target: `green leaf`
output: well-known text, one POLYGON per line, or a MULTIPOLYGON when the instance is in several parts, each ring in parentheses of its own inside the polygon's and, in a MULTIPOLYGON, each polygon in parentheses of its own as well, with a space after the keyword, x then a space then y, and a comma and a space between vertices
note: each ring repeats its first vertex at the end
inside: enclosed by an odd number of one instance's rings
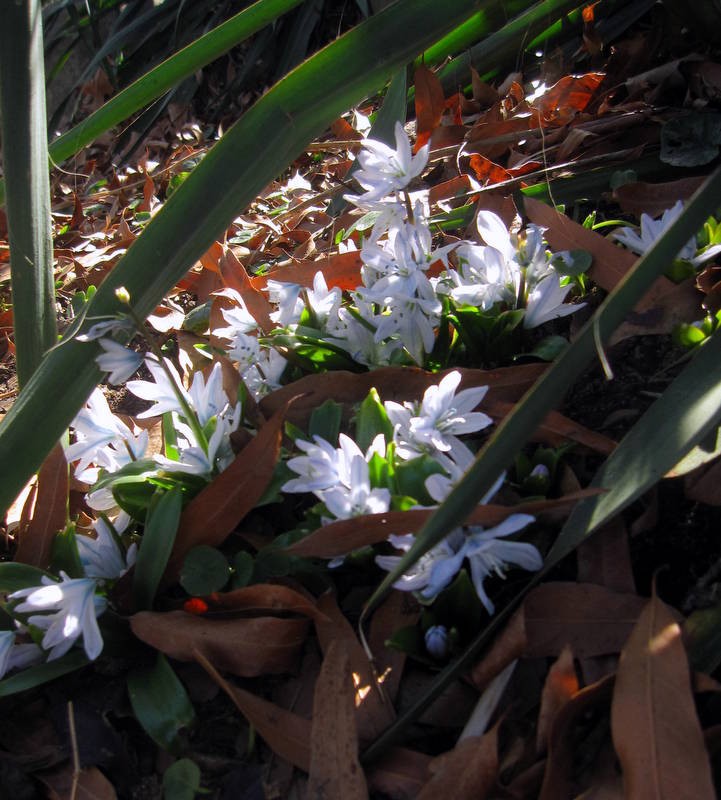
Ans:
POLYGON ((334 446, 337 445, 342 416, 343 407, 332 399, 328 399, 318 407, 313 410, 310 417, 308 430, 310 438, 315 435, 319 436, 334 446))
POLYGON ((146 732, 160 747, 173 753, 180 752, 182 745, 179 731, 192 725, 195 719, 195 712, 185 689, 166 659, 162 654, 158 654, 154 667, 132 670, 128 675, 127 682, 129 695, 134 714, 146 732))
POLYGON ((84 577, 85 573, 79 556, 74 522, 56 534, 53 540, 52 546, 51 567, 56 575, 62 569, 72 578, 79 578, 84 577))
POLYGON ((693 612, 685 621, 683 627, 684 639, 692 669, 711 675, 721 665, 721 602, 715 606, 693 612))
POLYGON ((5 697, 40 686, 66 674, 76 671, 89 663, 83 651, 75 649, 58 659, 28 668, 18 673, 0 681, 0 697, 5 697))
POLYGON ((57 336, 50 209, 43 45, 41 19, 41 5, 39 0, 12 3, 4 7, 0 32, 0 117, 4 175, 8 185, 7 203, 14 324, 18 380, 21 387, 26 385, 46 350, 55 344, 57 336))
POLYGON ((201 545, 191 549, 186 555, 180 575, 180 582, 182 586, 190 595, 197 596, 207 595, 222 589, 228 581, 230 574, 230 566, 225 556, 217 549, 207 545, 201 545))
POLYGON ((393 427, 376 388, 372 388, 360 406, 355 421, 355 441, 364 453, 377 435, 383 434, 387 443, 392 441, 393 427))
POLYGON ((4 562, 0 564, 0 593, 5 594, 9 594, 15 591, 31 587, 42 586, 42 577, 50 577, 48 573, 36 567, 15 562, 4 562))
MULTIPOLYGON (((88 317, 107 317, 122 311, 114 290, 125 285, 138 315, 147 316, 165 294, 222 234, 245 206, 298 155, 305 145, 342 112, 384 84, 389 76, 444 33, 460 23, 480 6, 495 7, 495 2, 472 0, 399 0, 315 54, 268 91, 228 130, 158 213, 103 282, 88 306, 88 317), (158 253, 163 253, 162 266, 158 266, 158 253)), ((80 343, 71 338, 76 329, 69 331, 61 344, 49 352, 0 425, 0 463, 12 465, 0 486, 0 510, 7 508, 62 433, 101 376, 93 360, 99 351, 98 343, 80 343)), ((90 325, 86 318, 80 329, 90 325)))
POLYGON ((233 589, 241 588, 249 585, 252 578, 254 567, 254 559, 247 551, 239 551, 234 557, 232 562, 233 572, 231 583, 233 589))
POLYGON ((201 771, 193 761, 187 758, 183 758, 172 764, 163 775, 163 800, 193 800, 200 788, 201 771))
POLYGON ((182 491, 176 487, 168 491, 156 489, 148 511, 141 545, 139 549, 133 575, 132 593, 136 609, 142 610, 151 608, 161 579, 166 567, 176 536, 182 508, 182 491))

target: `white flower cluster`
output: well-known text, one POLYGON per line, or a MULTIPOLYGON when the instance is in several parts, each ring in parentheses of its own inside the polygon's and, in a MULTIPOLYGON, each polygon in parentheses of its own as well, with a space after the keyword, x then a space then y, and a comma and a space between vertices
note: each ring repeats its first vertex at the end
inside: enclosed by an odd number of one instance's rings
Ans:
MULTIPOLYGON (((279 306, 271 318, 280 326, 293 331, 307 307, 325 342, 346 352, 355 362, 372 368, 395 363, 414 363, 422 366, 435 345, 445 298, 450 298, 458 307, 469 306, 489 312, 494 306, 524 309, 523 327, 531 328, 576 311, 581 305, 563 304, 571 285, 562 285, 543 241, 541 227, 529 226, 523 235, 511 236, 502 220, 492 212, 480 211, 477 216, 478 231, 485 245, 463 242, 434 248, 424 192, 408 195, 407 186, 426 166, 429 148, 425 146, 413 157, 408 137, 399 122, 395 129, 396 149, 377 141, 365 139, 357 161, 361 167, 354 176, 365 192, 359 195, 346 195, 346 199, 359 207, 374 224, 361 246, 361 285, 350 293, 351 303, 344 303, 340 288, 328 289, 324 276, 317 272, 312 290, 288 283, 268 282, 270 300, 279 306), (428 274, 432 264, 436 275, 428 274)), ((229 325, 213 332, 231 341, 230 356, 238 363, 244 378, 256 394, 263 391, 252 369, 257 368, 270 388, 274 388, 286 362, 279 356, 263 356, 274 363, 261 364, 263 349, 253 334, 258 326, 238 294, 226 289, 238 308, 223 313, 229 325)))
MULTIPOLYGON (((386 401, 383 406, 393 426, 394 455, 400 463, 426 455, 434 459, 442 471, 431 475, 425 480, 426 491, 437 502, 443 501, 471 464, 473 457, 471 451, 457 436, 480 431, 492 423, 488 416, 474 409, 486 393, 487 387, 465 389, 455 394, 461 379, 460 372, 450 372, 435 386, 428 387, 420 403, 398 403, 386 401)), ((502 523, 488 530, 475 526, 455 530, 443 541, 431 550, 405 575, 395 584, 397 589, 420 592, 427 601, 435 598, 452 580, 466 559, 469 563, 474 586, 485 608, 492 614, 495 609, 484 588, 484 580, 489 574, 504 575, 507 563, 529 570, 540 570, 543 560, 537 548, 530 543, 499 541, 527 526, 535 518, 526 514, 512 514, 502 523)), ((372 488, 368 465, 374 455, 384 458, 387 446, 382 435, 377 436, 365 454, 348 435, 340 434, 338 449, 317 435, 312 442, 297 440, 296 444, 304 454, 290 459, 287 466, 299 476, 287 482, 281 488, 286 492, 310 492, 323 502, 331 517, 323 517, 324 523, 371 513, 382 513, 389 510, 392 496, 386 487, 372 488)), ((389 542, 397 549, 407 551, 414 542, 414 535, 390 535, 389 542)), ((389 571, 399 563, 399 556, 376 556, 376 564, 389 571)), ((482 502, 487 503, 504 480, 502 475, 482 502)))

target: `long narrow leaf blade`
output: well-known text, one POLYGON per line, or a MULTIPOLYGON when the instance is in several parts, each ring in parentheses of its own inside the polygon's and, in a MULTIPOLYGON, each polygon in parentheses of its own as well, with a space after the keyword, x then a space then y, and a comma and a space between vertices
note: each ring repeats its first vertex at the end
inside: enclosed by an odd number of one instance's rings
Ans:
POLYGON ((40 3, 36 0, 5 4, 0 32, 0 117, 2 121, 3 164, 9 192, 7 207, 18 380, 21 387, 25 385, 40 361, 45 350, 56 342, 56 313, 54 300, 53 257, 50 222, 50 192, 47 161, 44 61, 40 3))
MULTIPOLYGON (((240 211, 295 158, 305 145, 343 111, 384 84, 392 73, 432 42, 480 7, 494 4, 477 0, 450 0, 442 5, 433 0, 399 0, 313 56, 273 87, 223 137, 164 206, 102 284, 88 307, 88 317, 105 317, 122 311, 114 290, 125 285, 139 314, 147 315, 164 295, 221 235, 240 211)), ((101 375, 92 360, 99 347, 67 339, 49 353, 0 426, 0 463, 14 465, 0 487, 0 509, 6 509, 69 423, 101 375)))

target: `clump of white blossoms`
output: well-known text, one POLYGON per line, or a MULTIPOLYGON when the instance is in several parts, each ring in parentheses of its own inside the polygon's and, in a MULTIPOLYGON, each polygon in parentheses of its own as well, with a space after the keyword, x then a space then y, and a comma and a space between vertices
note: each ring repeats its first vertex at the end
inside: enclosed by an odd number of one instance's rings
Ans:
MULTIPOLYGON (((642 213, 640 219, 640 229, 638 233, 630 227, 624 227, 613 232, 612 236, 626 247, 639 255, 644 255, 680 216, 683 211, 683 203, 679 200, 670 208, 665 210, 659 219, 655 220, 646 213, 642 213)), ((712 245, 699 252, 695 237, 691 237, 675 257, 680 260, 687 261, 697 267, 721 252, 721 244, 712 245)))
MULTIPOLYGON (((345 353, 350 360, 370 368, 394 364, 425 366, 444 329, 446 338, 463 340, 468 331, 449 332, 450 326, 462 325, 453 309, 474 309, 488 315, 519 309, 526 330, 577 311, 583 304, 565 303, 573 284, 553 267, 567 260, 566 253, 551 254, 543 240, 543 229, 533 225, 513 236, 496 213, 480 210, 475 221, 483 244, 464 241, 434 247, 426 191, 409 193, 409 184, 423 173, 430 153, 427 144, 414 155, 402 124, 395 124, 395 147, 369 139, 363 140, 354 177, 364 191, 358 195, 349 194, 344 197, 365 213, 358 226, 366 233, 360 246, 360 285, 343 297, 339 288, 327 286, 321 271, 316 274, 311 288, 268 280, 269 298, 278 308, 269 316, 283 330, 257 341, 257 324, 238 294, 226 289, 223 293, 235 300, 238 309, 222 311, 228 325, 213 332, 230 341, 229 355, 238 365, 245 381, 257 395, 257 380, 247 371, 260 363, 263 351, 276 340, 287 346, 287 334, 307 337, 311 331, 319 342, 345 353)), ((275 387, 281 374, 268 366, 258 366, 270 385, 275 387)), ((277 354, 276 364, 281 373, 286 362, 277 354)))
MULTIPOLYGON (((392 429, 392 445, 387 447, 383 436, 378 434, 365 454, 347 434, 340 434, 338 447, 315 435, 312 442, 296 439, 296 445, 303 454, 289 459, 287 466, 298 476, 284 483, 283 492, 313 493, 323 505, 320 514, 322 524, 365 514, 384 513, 394 506, 399 489, 392 478, 402 466, 426 470, 425 491, 430 499, 441 503, 473 462, 473 454, 459 436, 480 432, 492 423, 490 418, 476 409, 488 387, 468 388, 457 392, 461 379, 460 372, 449 372, 438 384, 428 388, 420 402, 401 404, 386 400, 383 406, 392 429), (370 467, 376 458, 376 470, 370 467)), ((399 589, 419 592, 424 600, 431 601, 447 587, 467 560, 473 583, 483 606, 492 614, 494 607, 484 588, 484 581, 489 574, 504 575, 509 564, 529 570, 539 570, 543 562, 539 552, 533 544, 504 540, 535 520, 528 514, 511 514, 504 522, 490 529, 473 526, 457 529, 424 556, 394 585, 399 589)), ((415 540, 413 534, 390 535, 389 542, 397 549, 407 551, 415 540)), ((390 571, 399 563, 400 556, 378 555, 375 563, 390 571)), ((503 474, 480 503, 487 503, 503 482, 503 474)), ((343 560, 334 559, 332 566, 343 560)))

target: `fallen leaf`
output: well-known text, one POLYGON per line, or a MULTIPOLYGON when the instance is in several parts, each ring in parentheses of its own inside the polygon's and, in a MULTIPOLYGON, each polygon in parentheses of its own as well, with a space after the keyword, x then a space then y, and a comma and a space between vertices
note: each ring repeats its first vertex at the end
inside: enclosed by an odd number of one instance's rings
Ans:
POLYGON ((571 647, 576 657, 583 658, 620 652, 639 616, 646 600, 633 594, 613 592, 601 586, 568 582, 550 582, 537 587, 528 594, 521 608, 517 611, 481 661, 472 669, 472 681, 481 690, 513 660, 520 657, 539 658, 558 656, 567 644, 571 647))
POLYGON ((452 750, 437 757, 431 762, 428 768, 432 776, 417 796, 417 800, 435 800, 440 797, 448 797, 454 800, 482 800, 488 796, 495 783, 498 772, 498 726, 496 726, 481 737, 470 737, 462 740, 452 750))
POLYGON ((374 660, 376 672, 387 697, 394 703, 396 697, 407 655, 399 649, 387 647, 385 643, 398 630, 415 624, 420 614, 420 609, 416 601, 406 592, 391 590, 386 598, 373 615, 371 619, 368 641, 374 660))
POLYGON ((267 333, 273 329, 275 325, 270 316, 274 309, 267 296, 253 286, 245 268, 230 249, 226 249, 219 262, 219 268, 225 285, 239 292, 249 313, 253 316, 262 332, 267 333))
POLYGON ((316 635, 325 654, 333 641, 341 643, 344 650, 349 656, 355 694, 356 719, 360 741, 365 745, 373 741, 393 722, 395 715, 393 706, 383 693, 382 685, 377 682, 373 667, 350 624, 340 609, 331 593, 327 593, 318 600, 318 606, 329 621, 315 620, 316 635))
POLYGON ((344 253, 338 253, 312 261, 302 261, 287 267, 280 267, 265 275, 250 278, 251 285, 256 289, 261 289, 267 286, 268 280, 292 283, 312 288, 314 277, 318 271, 322 272, 328 288, 338 287, 344 290, 354 290, 360 285, 360 269, 362 262, 359 251, 349 251, 344 253))
POLYGON ((622 517, 616 516, 583 541, 577 550, 578 570, 578 579, 580 583, 592 583, 601 585, 615 592, 635 594, 635 586, 629 548, 628 533, 622 517))
POLYGON ((445 98, 443 88, 439 79, 433 72, 421 64, 416 70, 414 75, 416 122, 416 130, 417 140, 413 151, 416 152, 429 141, 432 133, 439 126, 445 107, 445 98))
POLYGON ((276 755, 306 772, 310 769, 311 753, 310 745, 311 737, 311 722, 247 691, 232 685, 222 677, 210 660, 200 650, 193 653, 196 660, 225 692, 276 755))
POLYGON ((311 753, 307 796, 308 800, 326 800, 330 798, 341 800, 362 800, 369 797, 364 774, 358 759, 358 735, 356 727, 353 686, 349 656, 341 640, 336 639, 330 642, 326 649, 315 691, 311 732, 311 753))
POLYGON ((428 766, 433 758, 429 755, 405 748, 397 747, 390 749, 382 756, 368 767, 366 772, 369 785, 374 790, 396 800, 411 800, 417 796, 427 779, 428 766))
POLYGON ((279 408, 251 441, 236 457, 233 462, 193 499, 183 511, 174 545, 165 574, 166 583, 176 579, 186 554, 193 547, 200 545, 219 546, 246 515, 253 509, 265 490, 272 477, 279 454, 283 426, 288 403, 279 408))
POLYGON ((625 796, 640 800, 663 797, 679 800, 711 800, 716 796, 707 752, 692 693, 688 660, 682 641, 681 628, 667 606, 654 595, 645 607, 622 652, 612 701, 611 720, 613 743, 621 763, 625 796))
POLYGON ((15 561, 46 569, 50 563, 53 540, 56 534, 65 528, 69 487, 69 473, 62 446, 57 443, 45 460, 38 474, 37 492, 32 517, 26 527, 22 530, 15 555, 15 561))
POLYGON ((536 749, 539 754, 546 751, 551 729, 554 722, 560 711, 580 689, 575 669, 572 649, 566 645, 550 669, 542 690, 536 737, 536 749))
POLYGON ((626 184, 613 190, 613 198, 625 212, 633 214, 640 218, 641 214, 645 213, 654 218, 658 217, 666 210, 670 208, 679 200, 688 200, 705 180, 705 176, 696 176, 668 182, 656 183, 637 182, 626 184))
POLYGON ((99 769, 92 767, 80 770, 73 794, 73 768, 69 764, 62 768, 47 772, 38 773, 37 776, 48 790, 48 800, 66 800, 72 796, 77 800, 114 800, 117 796, 112 785, 99 769))
POLYGON ((265 613, 290 612, 304 615, 311 619, 327 620, 326 616, 319 610, 315 601, 297 591, 285 586, 277 584, 256 584, 226 592, 215 593, 205 598, 211 613, 217 609, 228 611, 244 611, 257 613, 265 613))
MULTIPOLYGON (((286 552, 301 557, 333 558, 344 555, 354 550, 385 541, 390 534, 416 533, 436 511, 432 508, 371 514, 333 522, 314 531, 304 538, 286 548, 286 552)), ((512 506, 504 506, 489 504, 476 506, 466 519, 464 524, 491 527, 499 524, 512 514, 523 513, 534 515, 568 511, 579 500, 599 492, 593 489, 580 491, 558 499, 528 502, 512 506)))
POLYGON ((587 717, 589 712, 600 707, 606 707, 610 701, 614 683, 615 676, 611 675, 579 691, 561 708, 554 721, 548 744, 548 754, 542 787, 538 800, 559 800, 575 796, 571 782, 571 771, 574 753, 579 746, 578 723, 587 717))
MULTIPOLYGON (((277 390, 264 397, 259 404, 262 413, 267 417, 280 408, 292 397, 299 396, 288 413, 288 419, 296 424, 304 424, 314 409, 330 398, 341 404, 350 405, 361 402, 372 388, 376 388, 383 401, 417 400, 429 386, 438 384, 447 372, 432 374, 419 369, 406 367, 385 367, 366 373, 354 373, 339 371, 305 376, 287 386, 277 390)), ((547 368, 545 364, 529 364, 492 370, 458 369, 462 376, 459 390, 472 387, 489 386, 485 400, 517 401, 547 368)))
POLYGON ((597 72, 592 72, 582 75, 565 75, 531 104, 540 112, 545 124, 551 123, 564 124, 573 119, 576 115, 585 110, 605 77, 605 73, 597 72))
POLYGON ((131 629, 138 638, 166 655, 181 661, 193 661, 195 651, 202 653, 219 669, 244 677, 253 677, 269 673, 275 674, 294 670, 308 630, 308 621, 304 619, 265 617, 222 619, 194 615, 183 611, 161 612, 142 611, 130 617, 131 629))

